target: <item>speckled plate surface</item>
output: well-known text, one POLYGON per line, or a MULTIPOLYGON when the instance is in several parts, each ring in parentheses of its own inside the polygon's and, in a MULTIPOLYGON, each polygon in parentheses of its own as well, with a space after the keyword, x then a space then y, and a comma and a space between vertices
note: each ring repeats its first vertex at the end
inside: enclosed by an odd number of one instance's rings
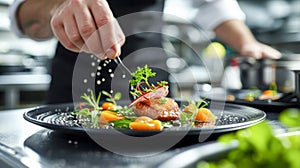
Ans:
MULTIPOLYGON (((109 129, 84 128, 80 126, 74 115, 72 115, 74 108, 73 102, 70 104, 66 104, 48 105, 35 108, 23 114, 24 119, 34 124, 36 124, 49 129, 77 133, 83 133, 87 131, 94 131, 100 134, 112 134, 116 132, 109 129)), ((220 110, 216 110, 212 107, 210 107, 212 112, 217 111, 221 112, 217 115, 216 125, 212 127, 196 128, 192 128, 188 130, 187 135, 195 135, 206 132, 211 133, 221 133, 226 132, 233 131, 245 128, 258 123, 262 121, 266 118, 266 114, 262 111, 254 108, 240 105, 228 104, 228 103, 220 110)), ((117 130, 128 135, 135 136, 146 136, 155 135, 161 131, 136 131, 128 129, 119 129, 117 130)), ((187 128, 178 127, 175 129, 166 128, 162 131, 171 135, 175 135, 178 133, 186 132, 187 128)))

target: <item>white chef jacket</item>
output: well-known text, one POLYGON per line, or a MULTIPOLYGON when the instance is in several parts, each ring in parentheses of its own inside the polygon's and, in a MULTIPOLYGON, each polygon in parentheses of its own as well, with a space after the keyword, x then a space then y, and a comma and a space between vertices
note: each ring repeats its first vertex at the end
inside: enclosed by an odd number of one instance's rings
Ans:
POLYGON ((16 17, 16 13, 19 6, 23 1, 26 1, 24 0, 14 0, 14 2, 10 5, 9 12, 9 17, 11 22, 10 27, 11 27, 11 31, 15 33, 18 37, 25 37, 25 36, 21 31, 18 26, 16 17))
MULTIPOLYGON (((245 19, 245 15, 239 6, 237 1, 235 0, 191 0, 194 7, 199 9, 194 19, 194 22, 199 25, 199 26, 205 30, 212 30, 218 25, 227 20, 234 19, 246 20, 245 19)), ((20 30, 16 21, 16 12, 19 6, 24 0, 14 0, 14 1, 10 7, 9 15, 11 22, 11 30, 19 37, 26 37, 20 30)), ((185 0, 183 1, 187 1, 189 0, 185 0)))
POLYGON ((245 14, 244 13, 241 9, 236 0, 193 0, 193 6, 198 9, 198 12, 195 17, 193 21, 201 27, 202 29, 207 30, 212 30, 220 24, 224 22, 225 21, 233 19, 245 20, 246 18, 245 14))

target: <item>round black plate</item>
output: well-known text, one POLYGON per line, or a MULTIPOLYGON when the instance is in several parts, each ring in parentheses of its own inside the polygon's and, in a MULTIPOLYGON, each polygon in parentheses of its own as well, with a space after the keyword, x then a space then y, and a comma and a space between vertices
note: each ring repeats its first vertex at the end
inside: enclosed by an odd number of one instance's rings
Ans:
MULTIPOLYGON (((222 110, 217 110, 222 113, 217 120, 216 126, 212 127, 198 128, 193 128, 191 129, 179 127, 175 129, 164 129, 163 132, 169 135, 175 135, 178 133, 182 134, 183 132, 187 132, 187 135, 199 135, 201 131, 201 133, 220 133, 232 131, 242 129, 258 123, 262 121, 266 118, 266 114, 262 111, 254 108, 238 105, 230 104, 226 104, 222 110)), ((84 133, 87 131, 91 131, 95 132, 99 134, 114 134, 116 131, 109 129, 91 129, 83 128, 76 124, 76 121, 71 114, 74 108, 73 102, 70 104, 62 104, 41 106, 27 112, 25 112, 23 116, 25 120, 49 129, 62 131, 72 133, 84 133)), ((160 131, 138 131, 127 129, 119 129, 117 130, 128 135, 135 136, 147 136, 154 135, 160 133, 160 131)), ((210 109, 213 113, 215 110, 212 105, 210 109)), ((216 103, 214 107, 220 107, 216 103)))

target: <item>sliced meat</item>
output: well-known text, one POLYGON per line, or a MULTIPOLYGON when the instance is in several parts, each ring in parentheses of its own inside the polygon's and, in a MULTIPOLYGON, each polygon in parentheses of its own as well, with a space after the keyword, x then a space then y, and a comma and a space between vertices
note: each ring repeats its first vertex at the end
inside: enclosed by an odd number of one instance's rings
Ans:
POLYGON ((151 98, 159 98, 167 96, 169 92, 168 87, 169 86, 164 86, 166 87, 160 87, 155 90, 145 94, 137 98, 130 103, 129 106, 131 106, 141 101, 143 101, 147 100, 151 98))
POLYGON ((140 101, 133 105, 133 110, 137 115, 142 116, 147 116, 153 119, 157 119, 163 121, 175 120, 178 119, 181 112, 178 105, 173 99, 164 97, 165 98, 152 98, 142 101, 140 101))

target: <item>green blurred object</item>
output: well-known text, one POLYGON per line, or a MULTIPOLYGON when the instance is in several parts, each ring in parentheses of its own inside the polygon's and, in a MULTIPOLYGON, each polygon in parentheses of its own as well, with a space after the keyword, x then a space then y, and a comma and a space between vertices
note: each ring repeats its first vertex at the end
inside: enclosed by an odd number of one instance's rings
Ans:
POLYGON ((279 117, 279 121, 285 125, 291 127, 300 127, 300 109, 296 108, 289 108, 284 110, 280 113, 279 117))
MULTIPOLYGON (((226 157, 214 162, 199 161, 197 168, 203 167, 206 168, 241 168, 239 167, 248 168, 260 167, 267 168, 280 168, 284 167, 289 168, 300 168, 300 134, 296 134, 291 136, 276 136, 273 132, 272 128, 268 122, 265 121, 261 123, 253 126, 246 129, 238 131, 233 133, 223 135, 217 140, 224 143, 228 143, 232 141, 238 141, 238 148, 232 150, 228 153, 226 157)), ((284 114, 282 115, 286 117, 288 115, 284 114)))

